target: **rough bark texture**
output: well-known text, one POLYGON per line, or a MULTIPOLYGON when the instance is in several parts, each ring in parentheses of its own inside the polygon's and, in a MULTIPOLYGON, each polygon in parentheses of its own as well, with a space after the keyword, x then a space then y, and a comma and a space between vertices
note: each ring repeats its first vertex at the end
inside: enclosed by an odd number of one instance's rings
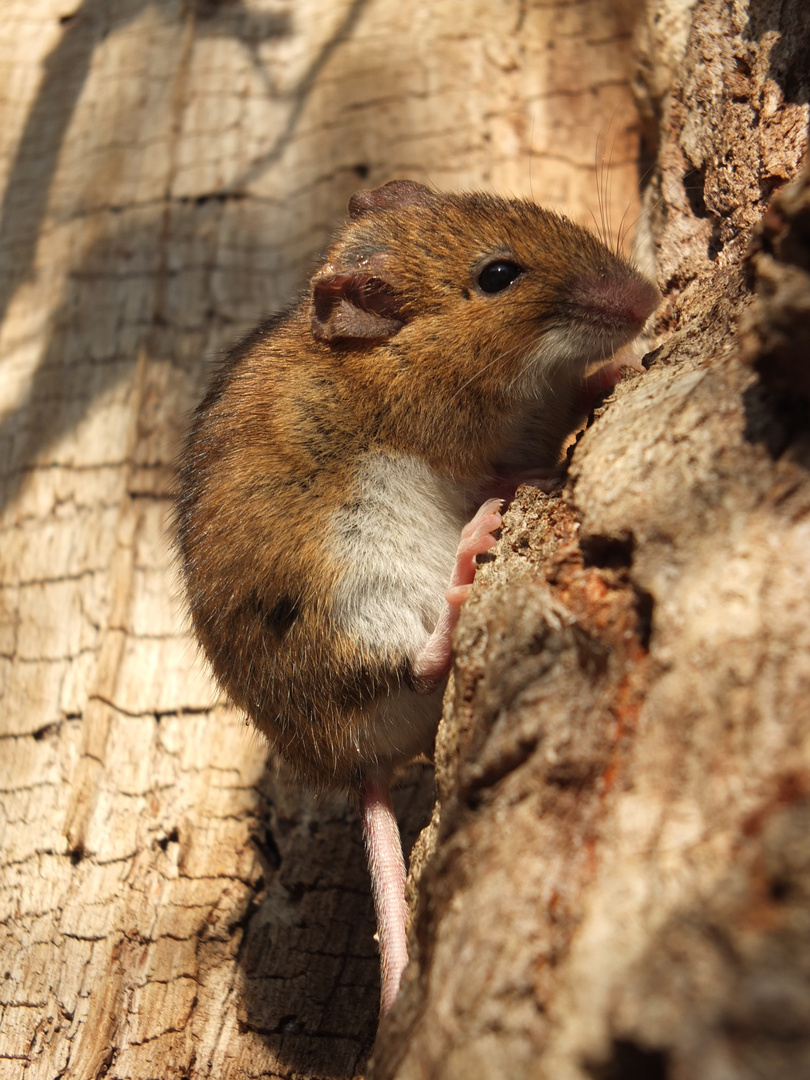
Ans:
POLYGON ((810 289, 810 179, 806 176, 777 196, 761 228, 755 228, 773 189, 797 172, 806 145, 810 17, 803 5, 732 5, 711 0, 697 4, 671 96, 647 89, 640 108, 661 135, 649 238, 668 297, 659 324, 673 333, 647 360, 648 372, 625 380, 574 449, 565 492, 553 497, 522 490, 505 520, 504 534, 460 623, 454 685, 437 745, 438 813, 422 841, 412 965, 403 997, 377 1040, 375 1077, 547 1077, 556 1080, 747 1080, 810 1075, 810 436, 806 351, 810 289))
MULTIPOLYGON (((0 476, 0 673, 4 703, 0 720, 0 1074, 5 1078, 359 1076, 375 1035, 378 986, 370 902, 356 819, 340 800, 316 804, 265 768, 266 750, 217 696, 185 632, 165 533, 174 456, 185 417, 207 377, 205 360, 295 293, 352 190, 403 175, 451 188, 481 186, 557 204, 585 223, 596 206, 601 145, 611 160, 611 181, 601 186, 613 226, 635 217, 639 123, 630 99, 632 3, 397 3, 390 0, 164 0, 5 0, 0 11, 0 152, 4 189, 0 209, 0 476)), ((428 816, 432 792, 428 775, 398 793, 409 839, 428 816)))
MULTIPOLYGON (((184 630, 165 530, 176 441, 214 353, 294 293, 353 189, 403 175, 442 186, 531 193, 587 223, 606 144, 612 179, 601 187, 614 226, 635 216, 638 172, 646 173, 648 225, 638 251, 668 293, 658 329, 669 335, 643 376, 626 379, 577 445, 563 496, 521 492, 459 630, 457 666, 438 747, 439 808, 420 844, 412 887, 415 965, 375 1048, 375 1077, 729 1080, 810 1076, 810 750, 808 342, 808 193, 797 186, 770 210, 746 260, 748 238, 774 190, 797 173, 806 138, 810 38, 803 1, 726 4, 725 0, 525 3, 272 0, 6 0, 0 13, 0 144, 5 182, 0 218, 0 499, 0 824, 0 1076, 12 1078, 359 1077, 375 1036, 378 985, 370 901, 356 819, 340 799, 318 803, 285 785, 242 719, 220 702, 184 630)), ((430 776, 420 775, 398 793, 408 840, 430 814, 430 776)))

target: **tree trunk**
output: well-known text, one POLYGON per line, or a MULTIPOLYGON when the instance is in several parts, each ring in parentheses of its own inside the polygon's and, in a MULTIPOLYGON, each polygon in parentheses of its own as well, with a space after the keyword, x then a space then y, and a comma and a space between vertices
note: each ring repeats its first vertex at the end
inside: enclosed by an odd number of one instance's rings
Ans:
POLYGON ((796 172, 807 142, 810 12, 799 3, 732 10, 721 0, 697 3, 683 54, 667 65, 676 74, 671 93, 661 91, 655 41, 648 34, 639 102, 660 162, 647 196, 652 246, 666 300, 657 320, 666 341, 646 359, 646 374, 625 379, 575 448, 564 493, 550 497, 522 488, 460 624, 454 680, 437 743, 438 813, 421 843, 411 966, 401 1000, 377 1041, 375 1079, 537 1077, 559 1080, 745 1080, 810 1076, 810 379, 810 177, 806 175, 775 198, 759 228, 770 194, 796 172))
MULTIPOLYGON (((521 492, 458 632, 458 660, 438 750, 439 817, 420 843, 413 888, 415 964, 375 1050, 375 1076, 416 1076, 691 1077, 810 1076, 807 913, 808 465, 806 347, 807 202, 799 191, 771 212, 747 263, 745 241, 772 191, 797 173, 807 131, 808 32, 801 2, 728 10, 720 0, 642 6, 629 0, 515 4, 196 0, 15 0, 2 10, 4 200, 0 209, 0 345, 3 367, 0 671, 3 679, 0 1073, 4 1078, 362 1076, 375 1034, 378 985, 372 914, 356 818, 341 799, 315 801, 290 786, 241 718, 220 699, 186 632, 166 529, 176 446, 207 375, 205 360, 295 293, 354 189, 403 175, 445 187, 529 193, 587 223, 600 191, 607 224, 636 218, 638 165, 645 174, 649 228, 638 249, 668 293, 658 329, 669 337, 643 377, 625 381, 576 447, 563 498, 521 492)), ((431 776, 418 772, 398 794, 407 843, 430 816, 431 776)))

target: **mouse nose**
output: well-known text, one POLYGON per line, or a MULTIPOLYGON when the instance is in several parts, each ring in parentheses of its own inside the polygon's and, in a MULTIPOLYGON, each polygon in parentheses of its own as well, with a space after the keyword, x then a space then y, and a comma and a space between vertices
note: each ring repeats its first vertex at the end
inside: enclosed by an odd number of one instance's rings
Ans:
POLYGON ((629 267, 624 266, 610 269, 601 275, 587 275, 576 279, 571 290, 571 300, 584 319, 615 331, 638 332, 661 301, 661 295, 655 284, 629 267))

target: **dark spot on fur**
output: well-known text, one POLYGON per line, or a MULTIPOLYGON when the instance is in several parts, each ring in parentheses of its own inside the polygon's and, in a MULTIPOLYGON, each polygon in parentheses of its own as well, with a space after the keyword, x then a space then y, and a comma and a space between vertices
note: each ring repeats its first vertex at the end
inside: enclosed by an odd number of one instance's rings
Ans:
POLYGON ((291 628, 300 616, 300 610, 298 602, 289 596, 284 595, 277 599, 273 607, 268 607, 263 599, 254 593, 249 603, 255 613, 261 620, 266 630, 278 638, 283 637, 291 628))

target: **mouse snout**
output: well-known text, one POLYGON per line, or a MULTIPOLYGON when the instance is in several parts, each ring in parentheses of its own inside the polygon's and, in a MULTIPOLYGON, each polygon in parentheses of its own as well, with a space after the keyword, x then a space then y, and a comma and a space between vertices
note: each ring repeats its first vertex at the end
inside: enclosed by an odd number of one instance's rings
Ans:
POLYGON ((618 273, 615 269, 601 275, 587 275, 577 279, 571 289, 571 299, 583 319, 613 332, 627 332, 635 336, 661 301, 660 293, 655 284, 628 267, 621 267, 618 273))

